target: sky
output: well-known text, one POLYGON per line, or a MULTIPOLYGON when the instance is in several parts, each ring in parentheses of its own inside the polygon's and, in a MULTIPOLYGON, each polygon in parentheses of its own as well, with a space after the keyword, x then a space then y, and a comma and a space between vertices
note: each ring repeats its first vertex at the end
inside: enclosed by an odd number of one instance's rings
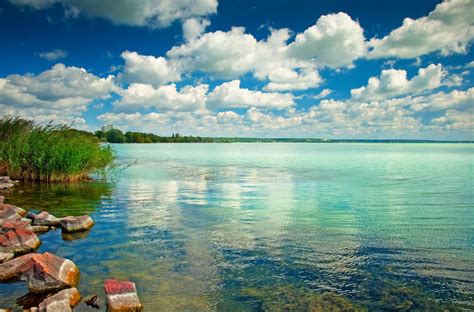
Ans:
POLYGON ((474 0, 433 1, 429 0, 323 0, 319 1, 287 0, 126 0, 0 0, 0 109, 3 115, 20 116, 40 122, 65 123, 82 130, 95 131, 105 124, 127 131, 139 131, 167 135, 271 137, 474 140, 474 55, 471 44, 474 38, 474 0))

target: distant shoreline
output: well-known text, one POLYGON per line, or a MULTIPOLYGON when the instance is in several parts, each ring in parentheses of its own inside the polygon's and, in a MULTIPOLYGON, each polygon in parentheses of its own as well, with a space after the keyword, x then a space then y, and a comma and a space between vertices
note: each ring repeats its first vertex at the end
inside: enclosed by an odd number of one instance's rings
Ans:
POLYGON ((424 143, 425 144, 473 144, 474 141, 448 141, 426 140, 395 140, 385 139, 375 140, 353 139, 336 139, 332 140, 314 139, 295 139, 273 138, 204 138, 202 139, 208 139, 201 142, 181 142, 177 141, 165 142, 147 142, 149 143, 141 142, 134 142, 112 143, 113 144, 160 144, 181 143, 185 144, 208 143, 335 143, 384 143, 393 143, 416 144, 424 143))

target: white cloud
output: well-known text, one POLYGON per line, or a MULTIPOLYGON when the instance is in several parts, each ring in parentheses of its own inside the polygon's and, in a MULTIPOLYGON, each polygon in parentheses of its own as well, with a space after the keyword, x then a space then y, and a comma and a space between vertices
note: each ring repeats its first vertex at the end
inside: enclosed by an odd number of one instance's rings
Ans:
POLYGON ((254 69, 256 63, 257 41, 251 34, 245 34, 245 29, 240 27, 234 27, 228 32, 217 31, 212 33, 206 33, 197 39, 182 45, 174 47, 167 52, 167 56, 172 59, 180 59, 186 64, 185 68, 190 72, 195 71, 200 71, 213 74, 216 78, 229 79, 236 78, 254 69))
POLYGON ((302 33, 297 35, 295 41, 289 45, 288 54, 298 59, 314 60, 318 64, 329 66, 334 68, 341 67, 350 66, 354 60, 364 55, 366 51, 366 45, 362 27, 347 14, 342 12, 335 14, 323 15, 318 20, 315 25, 311 26, 302 33))
POLYGON ((269 72, 268 77, 270 81, 265 87, 264 85, 264 90, 271 91, 299 90, 305 90, 316 87, 320 84, 323 80, 319 75, 318 71, 313 68, 305 68, 298 71, 292 70, 288 68, 282 67, 277 67, 269 72))
POLYGON ((378 100, 413 93, 420 93, 427 90, 430 90, 441 87, 443 78, 447 75, 441 64, 432 64, 427 67, 419 69, 418 74, 410 80, 407 79, 407 72, 404 70, 398 70, 394 69, 382 70, 380 78, 374 77, 370 78, 367 85, 359 88, 351 90, 351 94, 354 99, 363 100, 378 100))
POLYGON ((38 54, 40 57, 49 61, 53 61, 67 57, 68 52, 60 49, 56 49, 48 52, 42 52, 38 54))
POLYGON ((167 52, 167 58, 180 64, 185 71, 190 72, 198 71, 210 74, 215 78, 224 79, 236 79, 250 72, 259 80, 269 80, 264 90, 272 91, 295 90, 304 90, 317 87, 323 81, 319 75, 317 68, 321 66, 342 67, 350 66, 354 59, 364 54, 366 50, 362 27, 345 13, 340 13, 320 17, 316 24, 297 36, 295 41, 291 45, 287 43, 291 36, 290 29, 271 29, 270 35, 267 39, 258 41, 253 35, 246 33, 244 27, 233 27, 227 32, 219 31, 201 34, 201 29, 196 22, 188 22, 194 26, 189 29, 198 29, 187 37, 194 39, 181 45, 174 47, 167 52))
POLYGON ((324 89, 318 94, 312 97, 315 99, 320 99, 324 98, 328 96, 332 93, 332 90, 325 88, 327 89, 324 89))
POLYGON ((139 113, 108 113, 97 117, 101 121, 113 124, 125 130, 151 131, 166 134, 174 132, 205 136, 214 136, 218 133, 224 136, 265 136, 276 137, 293 136, 355 138, 457 138, 472 139, 474 112, 472 105, 474 98, 474 87, 465 91, 455 90, 449 93, 439 92, 433 95, 387 99, 379 101, 356 101, 352 100, 338 101, 330 99, 322 101, 306 110, 297 110, 291 107, 280 112, 274 112, 251 107, 241 114, 229 110, 220 112, 215 112, 204 109, 188 112, 165 112, 145 114, 139 113), (427 118, 426 112, 431 112, 433 117, 427 118))
POLYGON ((205 107, 206 99, 206 94, 208 90, 208 85, 188 86, 183 87, 178 91, 175 84, 163 86, 155 89, 152 85, 146 84, 134 83, 124 90, 121 93, 122 98, 114 103, 114 106, 118 109, 125 109, 129 110, 135 108, 135 109, 152 108, 162 111, 194 111, 205 107))
POLYGON ((85 69, 76 67, 67 67, 62 64, 56 64, 52 68, 37 75, 28 74, 24 75, 10 75, 5 78, 0 78, 0 109, 4 115, 19 115, 25 117, 33 117, 40 120, 44 120, 48 118, 69 121, 77 119, 82 112, 86 110, 91 101, 109 98, 111 93, 119 90, 114 84, 113 77, 101 78, 87 72, 85 69))
POLYGON ((183 37, 188 41, 195 39, 201 35, 210 24, 210 22, 208 19, 198 18, 188 18, 183 22, 182 29, 183 33, 183 37))
POLYGON ((120 55, 125 61, 124 71, 119 75, 119 79, 125 82, 132 83, 148 83, 156 86, 160 86, 169 82, 173 82, 180 81, 180 71, 178 68, 177 64, 169 61, 163 57, 159 57, 140 55, 136 52, 125 51, 120 55))
POLYGON ((474 1, 470 0, 449 0, 441 3, 427 16, 414 20, 410 18, 405 18, 402 26, 394 30, 388 35, 381 39, 374 38, 369 43, 372 48, 368 55, 369 58, 392 57, 403 58, 412 58, 432 52, 439 51, 445 55, 451 53, 466 53, 470 42, 474 37, 474 26, 473 21, 474 1))
POLYGON ((166 27, 176 20, 185 20, 186 18, 208 16, 217 12, 218 0, 142 0, 138 1, 122 0, 107 1, 85 0, 8 0, 12 3, 19 6, 28 6, 35 9, 46 9, 57 3, 63 5, 67 15, 71 15, 76 16, 81 13, 95 17, 101 17, 109 20, 117 24, 121 24, 139 26, 146 26, 154 28, 159 27, 166 27))
POLYGON ((279 109, 295 105, 292 94, 272 93, 268 93, 241 88, 240 87, 240 80, 233 80, 216 87, 208 96, 208 106, 212 108, 243 108, 250 107, 273 108, 279 109))

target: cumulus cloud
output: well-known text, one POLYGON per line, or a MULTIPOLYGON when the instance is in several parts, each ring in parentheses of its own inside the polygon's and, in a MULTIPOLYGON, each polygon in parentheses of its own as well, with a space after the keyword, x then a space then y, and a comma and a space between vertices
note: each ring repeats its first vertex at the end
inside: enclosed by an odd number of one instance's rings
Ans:
POLYGON ((105 99, 110 97, 111 92, 119 91, 114 84, 113 75, 106 78, 101 78, 87 72, 85 69, 76 67, 67 67, 62 64, 56 64, 52 68, 37 75, 28 74, 24 75, 10 75, 4 78, 0 78, 0 107, 3 114, 18 115, 40 119, 47 119, 45 118, 68 120, 77 119, 81 112, 85 111, 90 103, 95 100, 105 99))
POLYGON ((183 37, 188 41, 195 39, 201 35, 210 24, 210 22, 208 19, 200 18, 188 18, 183 22, 182 29, 183 33, 183 37))
POLYGON ((370 78, 367 85, 356 89, 351 89, 351 94, 354 99, 363 100, 377 100, 414 93, 419 93, 441 87, 443 78, 446 76, 446 72, 443 68, 441 64, 432 64, 427 67, 419 69, 418 74, 410 80, 406 78, 408 73, 404 70, 389 69, 381 71, 380 78, 374 77, 370 78))
POLYGON ((294 42, 287 44, 292 35, 290 29, 271 29, 269 37, 263 40, 257 40, 253 35, 246 33, 244 27, 232 27, 230 31, 225 32, 221 31, 200 34, 201 28, 196 24, 196 34, 188 35, 194 39, 181 45, 174 47, 167 52, 168 59, 180 62, 185 70, 189 72, 197 71, 207 73, 218 79, 235 79, 251 72, 257 79, 270 81, 265 87, 266 91, 304 90, 317 87, 322 81, 317 68, 327 66, 334 68, 351 66, 353 61, 364 54, 366 50, 366 44, 361 26, 344 13, 338 13, 320 17, 315 24, 296 36, 294 42))
POLYGON ((58 49, 47 52, 42 52, 38 54, 39 56, 40 57, 49 61, 54 61, 67 57, 68 52, 64 50, 58 49))
POLYGON ((192 111, 204 108, 206 101, 206 94, 208 90, 208 85, 188 86, 183 87, 178 91, 175 84, 168 85, 155 88, 151 85, 148 84, 134 83, 121 92, 121 99, 115 102, 114 106, 119 109, 132 109, 153 108, 162 111, 192 111))
POLYGON ((264 90, 271 91, 303 90, 305 90, 316 87, 324 80, 320 76, 317 70, 313 68, 305 68, 298 70, 298 71, 283 67, 278 67, 268 72, 268 78, 270 81, 265 87, 264 85, 264 90))
POLYGON ((474 25, 473 21, 474 1, 470 0, 448 0, 437 5, 435 9, 428 16, 417 19, 405 18, 401 27, 394 30, 388 35, 379 40, 375 38, 370 41, 370 45, 372 49, 368 55, 369 58, 391 57, 404 58, 414 58, 431 52, 438 51, 445 55, 451 53, 466 53, 470 42, 474 37, 474 25))
POLYGON ((288 107, 295 105, 292 94, 285 94, 273 92, 268 93, 242 88, 241 89, 239 80, 233 80, 216 87, 208 96, 208 106, 214 108, 242 108, 251 107, 272 108, 276 108, 278 109, 288 107))
POLYGON ((157 57, 144 55, 140 55, 136 52, 125 51, 121 55, 125 62, 123 73, 120 72, 119 79, 125 82, 132 83, 148 83, 156 86, 160 86, 169 82, 175 82, 181 80, 180 71, 177 64, 169 61, 163 57, 157 57))
POLYGON ((146 26, 154 28, 166 27, 176 20, 185 20, 186 18, 208 16, 217 12, 218 0, 143 0, 137 1, 121 0, 107 1, 85 0, 8 0, 12 3, 19 6, 28 6, 34 9, 45 9, 57 4, 61 4, 65 9, 67 15, 77 15, 82 13, 89 16, 105 18, 116 24, 121 24, 137 26, 146 26))
POLYGON ((315 60, 317 63, 335 68, 340 67, 350 66, 354 60, 364 55, 366 51, 366 44, 362 27, 347 14, 340 12, 340 13, 321 16, 315 24, 307 29, 302 33, 297 35, 295 41, 289 45, 288 54, 296 58, 315 60))
POLYGON ((325 88, 327 89, 323 89, 319 94, 313 96, 314 99, 320 99, 324 98, 328 96, 332 93, 332 90, 325 88))
POLYGON ((304 111, 290 107, 280 112, 252 107, 242 114, 229 110, 219 112, 203 109, 192 111, 149 113, 108 113, 97 117, 101 121, 114 124, 124 129, 159 132, 166 128, 166 133, 175 132, 197 135, 214 135, 218 133, 231 136, 295 136, 357 138, 433 138, 433 134, 443 138, 472 138, 474 88, 466 90, 454 90, 448 93, 440 92, 434 94, 374 101, 338 100, 326 99, 304 111))

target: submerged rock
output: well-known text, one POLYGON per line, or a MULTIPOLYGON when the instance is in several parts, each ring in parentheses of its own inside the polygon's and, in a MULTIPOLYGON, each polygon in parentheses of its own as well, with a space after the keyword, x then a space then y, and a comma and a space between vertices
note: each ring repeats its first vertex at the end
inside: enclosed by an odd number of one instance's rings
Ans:
POLYGON ((70 260, 62 258, 47 252, 43 254, 28 254, 8 261, 0 265, 0 281, 21 280, 26 281, 29 291, 33 293, 43 293, 77 286, 79 282, 79 278, 80 272, 76 265, 70 260))
POLYGON ((70 288, 61 291, 54 295, 47 298, 39 304, 38 309, 39 312, 63 312, 72 311, 72 308, 76 306, 80 302, 82 298, 79 292, 76 288, 70 288))
POLYGON ((61 224, 61 220, 53 215, 47 212, 47 211, 43 211, 39 214, 29 213, 27 217, 32 219, 33 221, 33 225, 42 226, 58 226, 61 224))
POLYGON ((33 231, 19 228, 5 233, 0 235, 0 252, 5 253, 14 253, 15 255, 20 254, 27 253, 36 250, 42 243, 33 231))
POLYGON ((128 312, 141 311, 143 307, 139 300, 136 290, 135 284, 131 282, 127 281, 120 281, 113 279, 109 279, 104 282, 104 286, 107 297, 107 307, 109 312, 128 312))
POLYGON ((91 217, 87 215, 82 215, 84 216, 79 216, 75 217, 71 216, 61 219, 61 226, 63 231, 67 233, 75 232, 84 231, 88 230, 93 227, 94 223, 94 222, 91 217))

